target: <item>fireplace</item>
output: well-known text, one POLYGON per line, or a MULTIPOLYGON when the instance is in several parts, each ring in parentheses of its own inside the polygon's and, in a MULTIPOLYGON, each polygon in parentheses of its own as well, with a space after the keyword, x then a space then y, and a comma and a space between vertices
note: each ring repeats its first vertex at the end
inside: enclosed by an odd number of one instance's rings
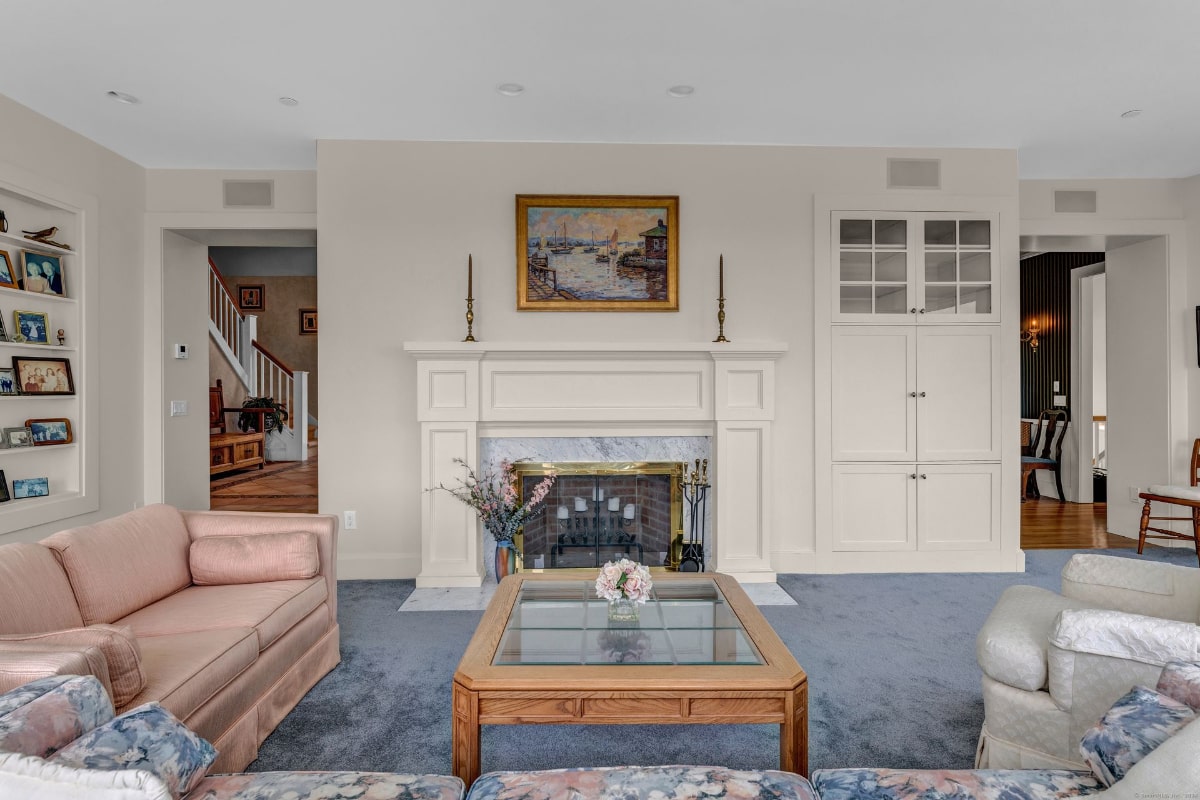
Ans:
POLYGON ((653 568, 677 568, 682 547, 683 515, 680 484, 686 470, 680 462, 517 462, 519 494, 524 497, 551 471, 558 477, 547 496, 543 513, 526 522, 517 542, 521 556, 517 569, 536 571, 547 569, 595 568, 610 560, 627 557, 653 568))

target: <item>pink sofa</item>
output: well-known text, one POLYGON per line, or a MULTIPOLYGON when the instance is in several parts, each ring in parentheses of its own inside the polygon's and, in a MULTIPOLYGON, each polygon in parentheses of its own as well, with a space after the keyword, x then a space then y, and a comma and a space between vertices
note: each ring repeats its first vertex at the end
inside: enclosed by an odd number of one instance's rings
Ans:
POLYGON ((307 691, 340 661, 335 572, 337 523, 333 516, 183 511, 157 504, 90 526, 60 532, 40 542, 0 545, 0 692, 54 674, 95 674, 112 698, 117 713, 155 700, 220 750, 213 772, 239 772, 256 758, 258 747, 307 691))

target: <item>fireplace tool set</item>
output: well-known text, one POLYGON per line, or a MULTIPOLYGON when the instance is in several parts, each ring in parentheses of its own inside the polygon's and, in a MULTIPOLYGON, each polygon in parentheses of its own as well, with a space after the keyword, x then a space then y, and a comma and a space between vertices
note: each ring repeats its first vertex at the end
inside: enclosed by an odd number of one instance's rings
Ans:
POLYGON ((688 509, 688 533, 683 542, 678 567, 679 572, 701 572, 705 571, 704 539, 707 517, 707 498, 710 487, 707 474, 708 466, 708 459, 696 459, 694 469, 688 474, 686 461, 684 467, 684 476, 681 482, 683 493, 688 509))

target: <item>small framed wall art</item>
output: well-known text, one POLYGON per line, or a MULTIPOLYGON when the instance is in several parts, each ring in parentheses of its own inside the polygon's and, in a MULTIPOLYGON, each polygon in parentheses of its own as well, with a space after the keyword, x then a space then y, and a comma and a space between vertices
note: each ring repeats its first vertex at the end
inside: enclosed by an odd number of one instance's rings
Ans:
POLYGON ((521 310, 596 311, 678 311, 679 197, 673 196, 516 195, 517 308, 521 310))
POLYGON ((13 288, 18 288, 17 285, 12 261, 10 255, 7 251, 0 250, 0 287, 13 288))
POLYGON ((0 432, 0 445, 4 448, 16 448, 31 447, 35 445, 29 427, 5 427, 0 432))
POLYGON ((0 470, 0 502, 6 502, 10 500, 10 496, 7 482, 3 470, 0 470))
POLYGON ((13 495, 16 499, 49 496, 48 477, 35 477, 37 478, 14 479, 13 484, 13 495))
POLYGON ((265 286, 261 284, 247 285, 239 284, 237 288, 238 294, 238 303, 239 307, 243 312, 252 311, 261 311, 265 310, 265 286))
POLYGON ((73 442, 73 432, 69 418, 48 418, 44 419, 25 419, 25 426, 30 430, 33 446, 44 446, 68 444, 73 442))
POLYGON ((60 296, 65 296, 66 286, 65 274, 61 257, 28 250, 22 252, 22 275, 21 288, 30 292, 60 296))
POLYGON ((14 368, 0 368, 0 396, 7 395, 19 395, 20 393, 17 382, 14 368))
POLYGON ((299 334, 304 335, 313 335, 318 333, 318 322, 317 309, 313 308, 301 308, 299 311, 299 334))
POLYGON ((64 358, 46 358, 13 356, 13 367, 17 375, 17 384, 23 394, 46 395, 75 395, 75 389, 69 360, 64 358))
POLYGON ((31 344, 48 344, 48 314, 40 312, 14 310, 14 327, 24 338, 25 342, 31 344))

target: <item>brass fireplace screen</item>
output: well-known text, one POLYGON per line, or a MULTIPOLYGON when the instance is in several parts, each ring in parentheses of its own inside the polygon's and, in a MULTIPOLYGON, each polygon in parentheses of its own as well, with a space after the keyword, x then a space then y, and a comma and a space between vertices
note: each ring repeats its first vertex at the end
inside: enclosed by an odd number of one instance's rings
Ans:
POLYGON ((626 557, 651 567, 674 569, 679 565, 683 529, 681 484, 685 465, 678 462, 516 462, 518 492, 523 499, 551 471, 558 476, 546 499, 543 512, 526 522, 516 541, 519 550, 518 569, 524 571, 577 568, 593 569, 612 559, 626 557))

